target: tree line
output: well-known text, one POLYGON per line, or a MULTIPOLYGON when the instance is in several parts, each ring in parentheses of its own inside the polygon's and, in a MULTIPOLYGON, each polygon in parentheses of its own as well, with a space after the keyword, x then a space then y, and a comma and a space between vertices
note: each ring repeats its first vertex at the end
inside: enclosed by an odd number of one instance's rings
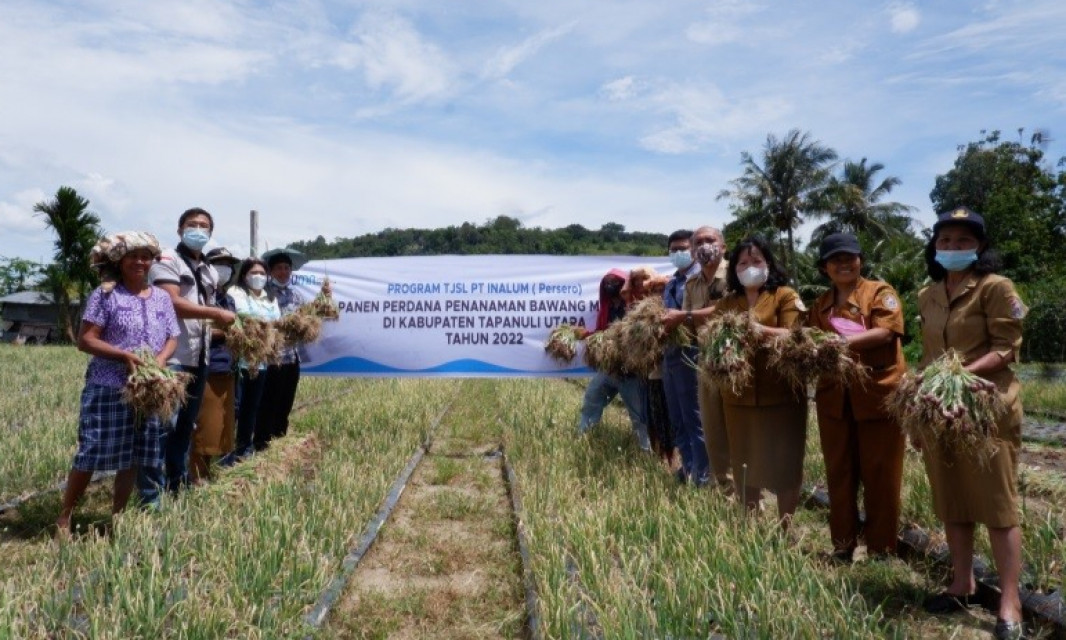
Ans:
MULTIPOLYGON (((863 248, 866 275, 892 282, 910 309, 916 309, 916 295, 927 279, 923 249, 931 232, 911 217, 917 208, 889 199, 900 178, 885 174, 885 165, 867 158, 841 160, 835 150, 805 132, 793 129, 780 137, 770 134, 758 153, 741 153, 740 175, 716 196, 728 205, 731 219, 722 228, 728 244, 758 233, 774 244, 804 298, 813 299, 828 285, 816 269, 818 244, 828 234, 844 230, 856 234, 863 248), (797 235, 805 222, 816 223, 805 243, 797 235)), ((934 212, 965 205, 981 213, 987 221, 989 238, 1003 259, 1003 274, 1015 281, 1030 306, 1022 357, 1030 361, 1066 362, 1066 301, 1059 293, 1066 288, 1066 157, 1054 162, 1045 157, 1048 132, 1017 130, 1017 139, 1006 139, 1000 131, 982 131, 980 139, 959 146, 953 167, 936 177, 929 196, 934 212)), ((467 223, 434 229, 394 229, 328 241, 322 236, 290 245, 316 259, 456 254, 663 255, 668 229, 660 233, 629 231, 622 225, 610 222, 592 230, 576 223, 560 229, 527 228, 516 218, 502 215, 479 224, 467 223)), ((41 266, 19 258, 0 258, 0 294, 32 284, 51 293, 57 301, 85 298, 95 282, 87 254, 101 233, 99 217, 88 209, 89 203, 69 187, 61 187, 53 200, 36 204, 35 209, 55 235, 53 263, 41 266)), ((908 314, 908 334, 918 335, 917 316, 908 314)), ((72 336, 73 325, 68 320, 67 333, 72 336)))

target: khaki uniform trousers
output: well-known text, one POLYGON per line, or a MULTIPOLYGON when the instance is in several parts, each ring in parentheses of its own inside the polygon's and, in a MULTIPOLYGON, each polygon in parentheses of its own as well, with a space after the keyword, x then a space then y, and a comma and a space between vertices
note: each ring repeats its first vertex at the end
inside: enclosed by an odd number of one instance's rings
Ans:
POLYGON ((698 374, 698 401, 706 448, 713 476, 718 487, 731 494, 734 488, 730 459, 729 439, 725 423, 724 407, 718 385, 700 370, 698 374))
POLYGON ((855 548, 860 531, 858 493, 861 483, 866 511, 864 535, 869 554, 895 553, 901 505, 901 488, 905 442, 901 429, 896 422, 886 419, 856 421, 849 398, 845 400, 843 418, 830 418, 819 411, 818 419, 821 445, 825 461, 827 482, 830 501, 830 532, 835 551, 849 551, 855 548))

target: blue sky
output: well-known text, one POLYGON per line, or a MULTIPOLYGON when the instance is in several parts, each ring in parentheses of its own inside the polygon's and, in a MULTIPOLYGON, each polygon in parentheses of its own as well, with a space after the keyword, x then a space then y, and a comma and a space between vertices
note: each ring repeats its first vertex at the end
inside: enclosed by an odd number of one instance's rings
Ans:
MULTIPOLYGON (((0 256, 49 259, 52 240, 31 207, 68 184, 90 199, 106 230, 145 229, 171 245, 180 211, 202 205, 217 216, 216 242, 248 254, 248 210, 261 211, 261 249, 298 239, 346 237, 391 227, 437 227, 510 215, 531 226, 624 224, 630 230, 658 231, 728 222, 728 203, 715 197, 738 174, 741 151, 757 153, 767 138, 798 127, 850 159, 870 158, 904 181, 894 198, 916 207, 919 221, 932 220, 928 196, 936 175, 950 169, 958 145, 979 138, 981 129, 1048 128, 1057 139, 1066 108, 1066 3, 1056 0, 968 2, 742 1, 594 2, 567 0, 277 2, 94 0, 72 3, 4 0, 0 13, 0 256)), ((1066 153, 1066 145, 1054 140, 1046 151, 1055 158, 1066 153)))

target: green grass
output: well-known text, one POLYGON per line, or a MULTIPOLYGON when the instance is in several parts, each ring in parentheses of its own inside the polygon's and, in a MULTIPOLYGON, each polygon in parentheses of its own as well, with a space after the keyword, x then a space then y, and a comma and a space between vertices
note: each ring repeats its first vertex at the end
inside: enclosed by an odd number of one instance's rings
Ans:
MULTIPOLYGON (((783 535, 774 521, 772 500, 763 516, 749 516, 718 493, 677 486, 662 466, 637 449, 622 409, 610 407, 602 424, 583 439, 574 437, 581 390, 556 380, 370 380, 305 378, 301 383, 292 435, 250 463, 225 473, 207 489, 188 492, 156 514, 129 512, 112 521, 107 512, 108 482, 93 490, 78 516, 85 532, 73 544, 57 545, 48 540, 48 526, 58 511, 58 494, 44 496, 0 520, 0 639, 30 637, 297 638, 309 631, 302 620, 436 416, 457 397, 424 472, 433 497, 419 504, 428 517, 456 526, 485 519, 486 503, 461 490, 465 485, 486 489, 498 480, 460 456, 482 456, 503 444, 519 478, 544 637, 573 637, 587 630, 605 637, 703 637, 714 631, 730 637, 804 638, 969 637, 960 619, 930 619, 917 604, 946 577, 943 568, 895 561, 838 568, 821 560, 829 546, 826 512, 801 509, 791 532, 783 535)), ((52 484, 64 478, 74 451, 77 403, 86 358, 72 349, 0 347, 5 366, 0 369, 0 499, 52 484)), ((1035 584, 1047 590, 1063 586, 1066 477, 1055 468, 1023 468, 1025 559, 1035 584)), ((383 637, 404 627, 398 619, 433 613, 446 622, 455 601, 429 590, 414 589, 395 598, 364 600, 351 624, 365 637, 383 637)), ((903 522, 939 530, 920 456, 909 451, 904 465, 903 522)), ((399 538, 420 554, 411 566, 432 576, 457 569, 462 562, 420 532, 385 528, 382 539, 399 538)), ((814 424, 809 429, 804 481, 815 485, 825 476, 814 424)), ((1054 405, 1064 392, 1028 381, 1026 403, 1054 405)), ((497 519, 487 525, 495 535, 510 534, 511 523, 497 519)), ((516 633, 519 621, 508 613, 507 634, 516 633)), ((472 552, 467 563, 478 566, 480 556, 472 552)))

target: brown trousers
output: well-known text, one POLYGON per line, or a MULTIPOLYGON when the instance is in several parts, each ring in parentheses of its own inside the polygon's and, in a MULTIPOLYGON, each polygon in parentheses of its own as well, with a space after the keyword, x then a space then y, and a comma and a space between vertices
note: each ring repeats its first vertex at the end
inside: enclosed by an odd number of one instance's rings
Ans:
POLYGON ((869 554, 894 553, 896 549, 901 505, 901 488, 905 442, 899 425, 889 419, 856 421, 849 399, 845 399, 844 419, 827 417, 819 406, 818 416, 821 445, 825 461, 830 507, 830 530, 834 551, 849 551, 855 548, 860 531, 858 500, 858 487, 862 484, 866 516, 864 535, 869 554))
POLYGON ((719 488, 729 492, 733 491, 733 480, 730 459, 729 439, 725 423, 724 407, 719 389, 715 382, 701 371, 698 375, 698 400, 705 443, 712 473, 719 488))

